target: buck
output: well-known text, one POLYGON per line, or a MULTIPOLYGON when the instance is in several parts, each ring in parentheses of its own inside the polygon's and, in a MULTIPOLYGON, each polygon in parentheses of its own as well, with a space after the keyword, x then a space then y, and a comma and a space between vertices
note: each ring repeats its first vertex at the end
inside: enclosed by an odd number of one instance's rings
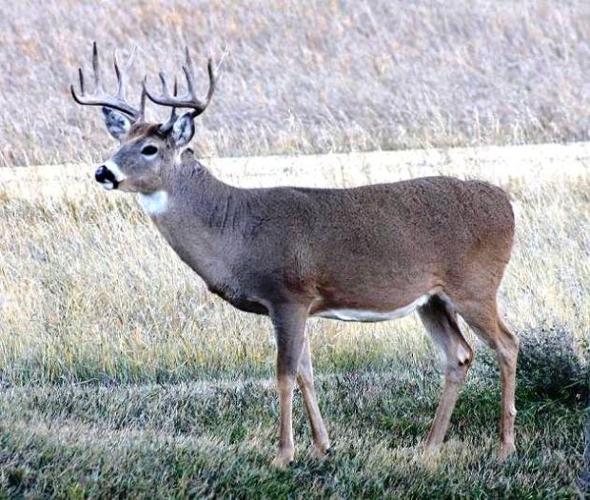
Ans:
POLYGON ((140 204, 177 255, 204 280, 210 290, 240 310, 269 316, 274 328, 277 350, 276 372, 280 407, 279 444, 274 464, 282 467, 293 461, 292 400, 296 382, 301 390, 313 437, 313 454, 321 457, 330 452, 330 441, 316 401, 309 339, 304 329, 309 317, 368 322, 395 319, 416 310, 426 329, 444 353, 445 367, 443 392, 424 448, 435 452, 444 440, 454 406, 475 354, 458 326, 458 315, 495 351, 501 375, 500 458, 514 452, 515 380, 518 340, 499 317, 496 295, 513 246, 514 216, 507 194, 499 188, 486 183, 439 176, 346 189, 319 189, 286 187, 242 189, 225 184, 212 175, 186 146, 194 135, 194 119, 208 107, 215 88, 216 78, 211 58, 208 63, 209 89, 204 101, 197 97, 193 65, 187 48, 184 67, 187 91, 179 97, 176 82, 172 93, 162 72, 160 95, 148 89, 144 78, 139 109, 130 105, 125 98, 126 72, 131 62, 121 72, 115 55, 116 94, 105 93, 101 82, 98 52, 94 43, 93 58, 96 92, 88 95, 80 68, 80 91, 71 88, 74 99, 81 105, 102 106, 106 128, 121 144, 115 155, 96 170, 95 179, 106 189, 137 193, 140 204), (144 117, 146 97, 155 104, 172 108, 166 123, 146 123, 144 117), (178 108, 189 109, 178 117, 178 108))

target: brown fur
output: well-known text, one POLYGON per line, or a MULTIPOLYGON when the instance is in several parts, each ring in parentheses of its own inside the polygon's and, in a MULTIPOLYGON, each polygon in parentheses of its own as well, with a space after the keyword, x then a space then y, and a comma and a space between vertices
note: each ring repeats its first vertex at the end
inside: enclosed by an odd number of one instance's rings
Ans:
POLYGON ((457 326, 457 312, 498 352, 503 384, 502 457, 514 450, 514 373, 518 342, 497 316, 496 293, 512 249, 515 221, 508 197, 501 189, 481 181, 464 181, 447 177, 434 177, 349 189, 315 189, 284 187, 265 189, 236 189, 217 180, 189 154, 162 175, 162 188, 170 194, 169 211, 152 219, 179 256, 205 280, 211 290, 241 310, 269 315, 275 327, 278 350, 277 369, 281 407, 280 443, 276 464, 284 465, 293 459, 291 404, 294 382, 299 381, 312 427, 317 455, 326 452, 330 443, 316 402, 310 359, 304 331, 305 319, 324 310, 338 308, 390 311, 405 306, 424 294, 433 293, 431 300, 419 309, 421 319, 446 356, 445 386, 433 425, 426 443, 429 451, 442 443, 458 394, 474 355, 457 326))
POLYGON ((501 457, 514 451, 514 391, 518 341, 497 315, 496 294, 511 253, 514 233, 514 216, 507 195, 497 187, 478 181, 465 181, 448 177, 430 177, 350 189, 318 189, 286 187, 263 189, 240 189, 222 183, 197 161, 189 149, 176 159, 178 148, 174 134, 155 125, 135 123, 112 160, 126 177, 117 185, 123 190, 148 194, 164 190, 169 198, 166 210, 151 217, 175 252, 206 282, 210 290, 241 310, 269 316, 274 326, 277 345, 277 373, 280 408, 280 439, 275 465, 284 466, 294 458, 292 427, 292 400, 295 381, 300 385, 311 425, 316 456, 329 450, 329 439, 316 401, 309 344, 304 331, 307 317, 331 310, 348 309, 386 313, 406 307, 422 297, 428 297, 417 310, 427 330, 443 351, 446 360, 444 389, 426 444, 427 451, 435 450, 443 442, 460 389, 473 359, 473 352, 458 327, 458 314, 496 351, 502 379, 501 457), (147 145, 157 148, 157 154, 146 155, 141 152, 147 145))

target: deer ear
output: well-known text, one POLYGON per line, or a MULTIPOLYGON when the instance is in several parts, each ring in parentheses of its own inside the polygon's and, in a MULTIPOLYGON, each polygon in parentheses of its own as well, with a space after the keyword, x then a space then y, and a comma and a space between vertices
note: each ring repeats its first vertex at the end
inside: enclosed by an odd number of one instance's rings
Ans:
POLYGON ((107 130, 115 139, 122 140, 129 130, 131 123, 129 118, 125 115, 119 112, 103 106, 102 110, 107 130))
POLYGON ((171 138, 175 147, 181 147, 189 143, 193 136, 195 131, 193 115, 189 112, 187 112, 180 117, 174 122, 171 133, 171 138))

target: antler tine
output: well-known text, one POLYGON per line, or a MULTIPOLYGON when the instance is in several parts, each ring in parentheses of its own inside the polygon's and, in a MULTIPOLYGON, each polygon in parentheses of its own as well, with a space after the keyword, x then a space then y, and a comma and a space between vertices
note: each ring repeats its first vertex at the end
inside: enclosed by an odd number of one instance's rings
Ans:
POLYGON ((134 46, 130 55, 122 71, 119 69, 119 65, 117 53, 117 50, 115 50, 114 55, 114 67, 116 75, 117 81, 117 97, 125 102, 126 98, 126 86, 128 79, 128 73, 134 61, 137 49, 137 46, 134 46))
MULTIPOLYGON (((177 117, 176 112, 176 107, 173 105, 169 118, 166 123, 162 124, 160 127, 160 132, 164 134, 168 133, 173 126, 175 122, 177 117)), ((174 80, 174 88, 173 86, 174 97, 177 97, 178 91, 178 83, 176 77, 174 80)), ((161 77, 163 86, 165 86, 165 79, 161 77)), ((163 92, 167 93, 167 87, 163 92)))
MULTIPOLYGON (((93 44, 93 51, 92 64, 94 73, 95 89, 94 94, 86 94, 84 82, 84 77, 82 69, 79 69, 80 90, 80 95, 78 95, 73 85, 71 85, 71 93, 76 102, 82 105, 103 106, 121 111, 129 116, 135 121, 143 116, 143 111, 138 110, 130 105, 125 98, 125 93, 126 73, 130 66, 135 53, 135 48, 122 72, 120 69, 116 53, 114 57, 114 67, 117 79, 117 91, 115 95, 110 95, 105 92, 102 85, 100 65, 96 41, 93 44)), ((145 96, 142 100, 145 101, 145 96)))
POLYGON ((212 57, 208 59, 207 69, 210 83, 204 104, 196 95, 194 90, 195 86, 194 81, 194 72, 192 60, 188 47, 185 48, 186 56, 186 63, 182 69, 185 74, 187 82, 188 91, 195 103, 199 106, 200 110, 195 109, 193 113, 194 118, 203 112, 209 104, 215 89, 216 80, 213 68, 213 62, 212 57))
MULTIPOLYGON (((80 87, 81 91, 81 93, 83 96, 85 92, 84 85, 84 78, 82 69, 81 66, 78 70, 80 87)), ((71 84, 72 92, 74 92, 74 86, 72 85, 71 84)))
POLYGON ((193 110, 191 114, 193 118, 204 112, 212 97, 215 86, 215 78, 212 59, 209 59, 208 68, 210 86, 204 103, 196 96, 193 66, 188 47, 185 49, 186 57, 186 61, 182 68, 184 74, 187 82, 187 92, 185 95, 178 97, 175 90, 174 96, 171 96, 168 91, 164 75, 160 72, 160 79, 162 83, 162 95, 154 95, 146 88, 147 97, 152 101, 157 104, 165 106, 170 106, 178 108, 188 108, 193 110))
POLYGON ((143 83, 140 99, 140 106, 137 119, 136 121, 143 121, 145 116, 146 95, 145 84, 145 78, 144 80, 144 85, 143 83))
POLYGON ((187 81, 187 85, 188 91, 191 96, 195 97, 195 93, 194 91, 195 87, 194 82, 194 72, 192 60, 190 54, 188 47, 185 47, 186 62, 182 67, 184 73, 187 81))
POLYGON ((167 98, 171 98, 171 97, 168 91, 167 82, 165 78, 165 76, 163 72, 159 72, 159 77, 161 82, 162 90, 162 95, 166 97, 167 98))
MULTIPOLYGON (((174 96, 175 98, 178 94, 178 82, 176 77, 175 77, 174 82, 173 93, 174 91, 174 96)), ((176 118, 176 107, 173 106, 172 109, 170 117, 171 121, 172 120, 176 118)))
POLYGON ((94 73, 95 87, 97 93, 103 91, 101 77, 101 72, 97 46, 96 40, 93 43, 93 53, 92 64, 94 73))
POLYGON ((113 60, 114 58, 114 67, 117 80, 117 97, 121 99, 125 99, 125 89, 124 84, 123 77, 119 68, 117 55, 117 51, 115 49, 113 60))
POLYGON ((208 60, 208 73, 210 84, 208 92, 206 98, 206 102, 205 106, 207 106, 209 103, 211 99, 215 89, 216 83, 216 78, 215 73, 213 67, 213 59, 210 57, 208 60))
POLYGON ((188 96, 189 96, 197 103, 199 102, 195 95, 193 80, 193 76, 191 72, 190 73, 190 69, 183 65, 182 69, 185 75, 185 78, 187 82, 187 86, 188 96))

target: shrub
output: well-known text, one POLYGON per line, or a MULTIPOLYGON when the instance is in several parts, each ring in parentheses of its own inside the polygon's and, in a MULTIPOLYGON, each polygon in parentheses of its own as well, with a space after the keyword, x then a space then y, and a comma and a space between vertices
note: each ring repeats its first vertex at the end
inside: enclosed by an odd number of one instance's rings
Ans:
MULTIPOLYGON (((520 347, 517 368, 517 387, 519 391, 527 393, 536 398, 547 398, 579 404, 588 401, 590 394, 590 378, 589 367, 581 352, 581 347, 570 331, 564 327, 541 327, 540 329, 518 332, 520 347)), ((493 353, 490 349, 478 349, 476 366, 480 369, 498 372, 497 362, 493 353)))

